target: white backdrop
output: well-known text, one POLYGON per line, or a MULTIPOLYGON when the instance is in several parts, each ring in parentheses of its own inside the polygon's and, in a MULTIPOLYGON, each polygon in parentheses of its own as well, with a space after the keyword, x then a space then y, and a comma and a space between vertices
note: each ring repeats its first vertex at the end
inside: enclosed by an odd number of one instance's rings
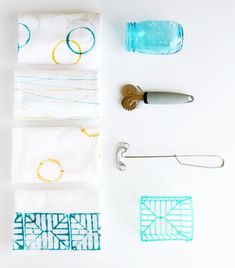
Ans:
POLYGON ((60 0, 54 1, 0 0, 0 31, 1 35, 0 50, 0 267, 9 268, 48 267, 53 265, 58 268, 67 267, 108 267, 117 268, 124 267, 205 268, 234 267, 235 262, 233 256, 235 235, 234 230, 234 142, 233 116, 235 111, 235 71, 235 18, 234 14, 235 2, 231 0, 190 0, 147 0, 121 0, 117 1, 99 0, 60 0), (23 255, 11 253, 11 219, 13 211, 13 187, 10 182, 12 107, 13 70, 17 67, 16 57, 17 13, 31 11, 88 11, 101 12, 103 16, 103 29, 101 66, 103 114, 103 140, 102 179, 100 185, 102 192, 102 251, 98 252, 53 253, 51 252, 40 255, 23 255), (195 218, 195 227, 194 240, 190 242, 162 242, 142 243, 139 238, 139 199, 140 195, 191 195, 193 199, 195 218), (151 56, 124 52, 125 23, 129 21, 139 21, 147 19, 172 20, 180 22, 183 26, 185 35, 183 51, 171 56, 151 56), (226 163, 222 170, 211 170, 181 167, 173 160, 138 160, 128 161, 128 170, 122 173, 113 167, 113 147, 120 141, 128 141, 131 146, 130 153, 220 154, 224 156, 226 163), (162 107, 140 104, 136 111, 128 112, 120 107, 120 87, 126 83, 132 83, 140 86, 144 89, 160 89, 184 92, 194 95, 195 102, 187 105, 167 106, 162 107))

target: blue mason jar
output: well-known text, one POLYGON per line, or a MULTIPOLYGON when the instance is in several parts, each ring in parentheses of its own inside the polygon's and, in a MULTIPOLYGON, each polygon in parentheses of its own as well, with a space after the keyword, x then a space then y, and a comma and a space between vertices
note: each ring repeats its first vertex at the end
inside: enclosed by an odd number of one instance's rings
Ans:
POLYGON ((135 22, 127 23, 126 38, 126 50, 128 51, 144 53, 149 54, 155 54, 164 55, 173 54, 181 50, 183 43, 183 30, 182 26, 178 23, 170 21, 144 21, 137 23, 135 22))

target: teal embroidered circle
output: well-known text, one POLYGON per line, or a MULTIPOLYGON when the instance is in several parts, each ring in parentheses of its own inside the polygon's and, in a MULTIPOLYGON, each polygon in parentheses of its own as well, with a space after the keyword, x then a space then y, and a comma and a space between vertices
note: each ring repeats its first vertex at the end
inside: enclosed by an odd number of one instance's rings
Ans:
POLYGON ((96 43, 96 38, 94 33, 90 28, 86 27, 77 27, 75 28, 69 32, 67 36, 66 37, 66 42, 69 48, 73 53, 78 54, 85 54, 91 51, 95 45, 96 43), (81 52, 79 51, 74 50, 71 46, 70 43, 70 37, 72 33, 73 32, 78 29, 84 29, 88 30, 91 34, 93 38, 93 42, 90 48, 86 50, 81 52))
POLYGON ((29 28, 26 24, 22 23, 18 23, 18 25, 20 25, 27 31, 28 35, 27 39, 26 39, 25 43, 21 44, 20 45, 18 41, 18 52, 19 50, 19 49, 25 47, 29 42, 31 38, 31 32, 29 28))

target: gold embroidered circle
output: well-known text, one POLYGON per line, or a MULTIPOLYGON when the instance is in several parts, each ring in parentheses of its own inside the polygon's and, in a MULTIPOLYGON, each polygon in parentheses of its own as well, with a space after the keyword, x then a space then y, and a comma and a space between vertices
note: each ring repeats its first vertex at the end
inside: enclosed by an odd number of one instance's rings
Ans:
MULTIPOLYGON (((62 40, 58 42, 55 46, 52 51, 52 59, 55 64, 62 64, 58 62, 55 57, 55 52, 58 46, 59 46, 63 43, 66 43, 66 40, 62 40)), ((80 54, 79 53, 78 57, 75 62, 71 63, 72 64, 77 64, 80 60, 82 55, 81 51, 82 52, 81 48, 79 44, 73 40, 69 40, 69 42, 72 42, 77 47, 80 54)))
POLYGON ((44 182, 57 182, 61 180, 64 173, 64 170, 60 162, 60 161, 57 160, 53 158, 48 158, 46 159, 41 161, 38 166, 36 171, 36 175, 38 179, 44 182), (49 163, 58 167, 58 176, 54 178, 47 178, 41 175, 41 170, 45 163, 49 163))

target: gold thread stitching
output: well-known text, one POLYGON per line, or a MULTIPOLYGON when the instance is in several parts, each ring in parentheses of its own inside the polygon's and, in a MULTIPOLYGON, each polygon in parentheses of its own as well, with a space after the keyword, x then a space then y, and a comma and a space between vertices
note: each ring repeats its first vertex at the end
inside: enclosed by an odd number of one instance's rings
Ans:
POLYGON ((84 128, 80 127, 81 132, 83 132, 87 137, 92 138, 97 138, 101 135, 100 134, 98 130, 96 133, 90 133, 84 128))
POLYGON ((38 179, 44 182, 56 182, 60 181, 64 173, 64 170, 60 162, 60 161, 57 160, 53 158, 48 158, 46 159, 41 161, 38 166, 36 170, 36 174, 38 179), (57 178, 53 179, 44 178, 41 174, 40 171, 44 164, 45 163, 51 163, 57 165, 59 169, 59 176, 58 174, 57 178))

